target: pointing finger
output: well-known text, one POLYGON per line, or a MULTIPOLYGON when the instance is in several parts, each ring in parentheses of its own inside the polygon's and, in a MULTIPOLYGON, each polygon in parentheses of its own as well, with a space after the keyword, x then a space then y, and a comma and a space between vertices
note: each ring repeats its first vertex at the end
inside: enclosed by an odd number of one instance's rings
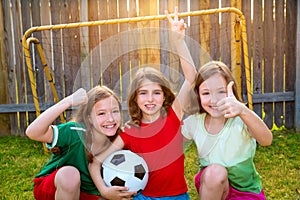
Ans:
POLYGON ((227 85, 227 97, 235 97, 233 91, 232 86, 233 88, 234 82, 232 81, 228 83, 230 84, 227 85))

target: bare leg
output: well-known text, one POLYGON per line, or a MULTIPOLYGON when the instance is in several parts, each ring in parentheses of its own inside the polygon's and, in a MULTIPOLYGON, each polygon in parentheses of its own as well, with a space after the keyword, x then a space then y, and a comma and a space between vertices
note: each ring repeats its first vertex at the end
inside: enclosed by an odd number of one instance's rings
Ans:
POLYGON ((81 185, 80 178, 80 174, 78 170, 74 167, 70 166, 66 166, 64 167, 60 168, 55 177, 55 181, 56 190, 55 199, 58 200, 73 200, 77 199, 78 200, 80 195, 80 183, 81 185))
POLYGON ((201 176, 200 181, 199 199, 204 200, 225 200, 228 194, 229 190, 229 186, 227 170, 222 166, 217 164, 213 164, 207 167, 206 167, 201 176))

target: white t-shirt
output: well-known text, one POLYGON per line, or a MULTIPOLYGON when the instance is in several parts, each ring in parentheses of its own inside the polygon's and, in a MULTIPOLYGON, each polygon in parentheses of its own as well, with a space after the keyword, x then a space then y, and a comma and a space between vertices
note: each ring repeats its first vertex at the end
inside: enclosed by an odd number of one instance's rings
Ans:
POLYGON ((241 191, 249 191, 259 193, 262 188, 260 179, 253 162, 256 149, 256 141, 249 133, 246 126, 243 122, 240 117, 231 118, 227 120, 222 130, 217 134, 211 134, 206 131, 204 124, 206 113, 201 114, 197 114, 187 117, 184 121, 182 127, 182 134, 188 139, 194 141, 197 147, 198 154, 202 168, 211 164, 219 164, 227 168, 230 184, 237 189, 241 191))

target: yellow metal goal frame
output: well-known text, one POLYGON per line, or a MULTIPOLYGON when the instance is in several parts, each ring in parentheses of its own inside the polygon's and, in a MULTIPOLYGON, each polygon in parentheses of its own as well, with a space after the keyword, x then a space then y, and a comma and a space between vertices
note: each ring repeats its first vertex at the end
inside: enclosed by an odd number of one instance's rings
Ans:
MULTIPOLYGON (((71 28, 86 27, 113 24, 128 23, 145 21, 158 20, 163 20, 168 17, 165 15, 158 15, 154 16, 147 16, 130 18, 112 19, 95 21, 63 24, 53 25, 38 26, 29 28, 24 34, 22 38, 22 43, 27 65, 33 98, 37 117, 41 113, 37 95, 36 86, 34 78, 33 70, 31 62, 31 56, 29 47, 31 43, 35 44, 37 48, 40 57, 48 80, 52 91, 54 96, 54 101, 58 103, 59 99, 55 87, 52 76, 49 70, 42 47, 38 39, 33 37, 28 37, 34 32, 48 30, 64 29, 71 28)), ((246 29, 246 22, 245 18, 243 14, 239 9, 232 7, 225 7, 227 8, 212 9, 178 13, 179 17, 197 16, 204 15, 229 12, 230 13, 234 13, 238 16, 235 21, 235 31, 236 53, 236 64, 234 67, 241 69, 241 40, 243 45, 244 58, 245 70, 246 82, 248 101, 248 105, 251 110, 253 109, 251 83, 250 71, 248 53, 248 47, 246 29)), ((241 84, 238 78, 238 90, 241 95, 241 84)), ((64 123, 66 121, 61 113, 60 118, 64 123)), ((240 76, 240 70, 238 70, 237 76, 241 77, 240 76)), ((173 17, 174 17, 174 14, 169 14, 173 17)))

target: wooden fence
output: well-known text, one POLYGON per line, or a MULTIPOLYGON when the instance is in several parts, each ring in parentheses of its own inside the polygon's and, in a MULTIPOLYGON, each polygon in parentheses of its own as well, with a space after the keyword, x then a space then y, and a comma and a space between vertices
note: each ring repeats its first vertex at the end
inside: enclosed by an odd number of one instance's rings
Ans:
MULTIPOLYGON (((295 97, 297 89, 295 84, 297 71, 296 64, 296 47, 297 1, 291 0, 284 1, 258 0, 251 7, 251 0, 222 0, 219 6, 219 0, 200 1, 196 0, 185 1, 181 0, 150 0, 81 1, 67 0, 63 1, 51 0, 36 0, 26 1, 8 0, 2 2, 0 9, 0 30, 1 62, 0 87, 3 94, 0 99, 0 119, 1 134, 23 135, 28 124, 36 117, 31 88, 21 40, 26 30, 36 26, 64 24, 82 22, 133 17, 162 15, 167 8, 171 13, 177 5, 180 12, 184 12, 225 7, 235 7, 241 10, 246 18, 248 41, 248 57, 250 62, 254 109, 257 114, 261 116, 270 128, 282 127, 295 128, 297 114, 295 97)), ((168 22, 164 20, 151 20, 147 21, 116 24, 108 24, 92 27, 38 31, 31 35, 38 39, 45 55, 46 61, 54 80, 59 99, 72 93, 77 86, 78 81, 88 87, 99 83, 107 85, 118 92, 122 101, 126 100, 126 87, 135 67, 150 64, 161 69, 169 79, 175 91, 179 88, 182 80, 178 57, 172 49, 172 45, 168 33, 168 22), (82 77, 86 78, 83 82, 82 77)), ((241 68, 236 68, 236 54, 240 50, 236 48, 235 33, 236 15, 227 13, 183 18, 188 22, 187 41, 197 68, 207 59, 221 60, 233 69, 241 70, 237 75, 240 80, 242 96, 247 100, 247 93, 243 58, 241 68)), ((38 99, 42 111, 54 103, 54 98, 41 61, 35 45, 31 45, 30 49, 37 88, 38 99)))

